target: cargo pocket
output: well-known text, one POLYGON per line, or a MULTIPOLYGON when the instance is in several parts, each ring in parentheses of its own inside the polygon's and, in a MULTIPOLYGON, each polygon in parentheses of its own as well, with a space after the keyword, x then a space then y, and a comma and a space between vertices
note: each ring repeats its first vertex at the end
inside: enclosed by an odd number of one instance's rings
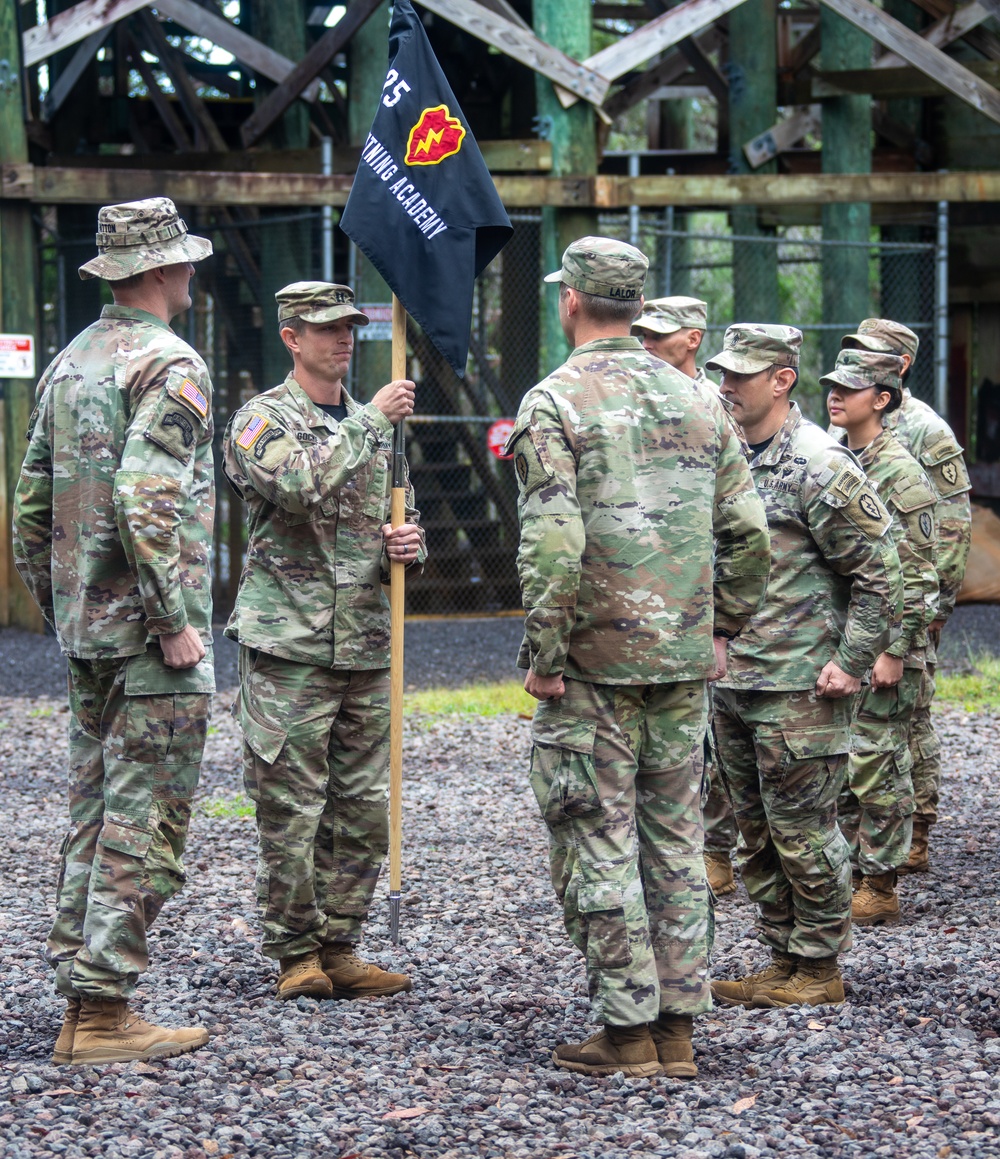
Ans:
POLYGON ((580 882, 577 893, 577 909, 581 916, 586 933, 587 959, 590 966, 605 969, 623 968, 631 964, 633 957, 625 918, 623 892, 620 886, 611 882, 584 883, 580 882))
POLYGON ((142 873, 153 835, 151 830, 142 826, 129 816, 110 812, 105 814, 104 821, 98 841, 97 855, 95 859, 96 888, 91 887, 95 898, 109 908, 129 912, 134 910, 139 901, 142 873))
POLYGON ((533 723, 530 782, 542 815, 548 826, 553 829, 568 820, 600 815, 602 811, 594 767, 593 754, 597 723, 591 721, 547 719, 552 713, 542 710, 533 723))
POLYGON ((199 765, 204 746, 210 711, 210 695, 215 691, 213 649, 207 645, 205 657, 193 668, 179 670, 166 667, 158 647, 151 646, 146 653, 128 659, 124 673, 125 719, 121 750, 124 759, 150 764, 199 765))

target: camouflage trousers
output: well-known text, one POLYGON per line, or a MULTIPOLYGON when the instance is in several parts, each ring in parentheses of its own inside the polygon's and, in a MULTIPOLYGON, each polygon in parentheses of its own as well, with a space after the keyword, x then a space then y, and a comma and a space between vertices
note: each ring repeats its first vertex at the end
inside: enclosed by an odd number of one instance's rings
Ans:
POLYGON ((706 700, 703 681, 641 686, 614 686, 567 680, 563 699, 538 703, 533 720, 530 782, 550 834, 550 872, 571 940, 585 956, 589 993, 596 1022, 621 1026, 653 1021, 661 1011, 692 1015, 710 1010, 709 961, 714 932, 712 904, 705 877, 701 809, 706 700))
POLYGON ((917 669, 904 669, 903 678, 895 687, 874 691, 868 686, 861 693, 852 732, 852 747, 848 763, 847 781, 838 804, 838 817, 840 828, 851 850, 851 861, 865 876, 885 873, 905 863, 908 857, 912 835, 913 785, 910 772, 912 763, 907 740, 923 672, 917 669))
POLYGON ((56 898, 56 917, 46 943, 46 957, 56 972, 56 989, 64 995, 101 999, 129 997, 148 962, 147 934, 165 902, 184 885, 183 850, 207 732, 214 678, 211 651, 197 668, 178 673, 164 666, 158 648, 150 648, 145 656, 99 660, 68 659, 70 720, 68 789, 70 828, 63 842, 56 898))
POLYGON ((295 662, 241 646, 238 714, 244 735, 243 770, 246 793, 255 803, 258 835, 257 904, 263 928, 263 954, 274 959, 301 955, 333 942, 357 943, 388 847, 389 670, 337 670, 295 662))
POLYGON ((936 665, 929 660, 922 674, 916 707, 911 720, 909 735, 909 746, 912 759, 912 776, 914 796, 914 814, 931 826, 937 822, 941 777, 941 744, 932 722, 931 707, 936 690, 935 681, 936 665))
POLYGON ((737 859, 745 886, 759 908, 760 940, 771 948, 811 958, 826 957, 851 948, 851 889, 848 845, 837 825, 837 803, 845 780, 853 699, 818 699, 812 690, 773 692, 715 688, 714 732, 720 767, 732 801, 739 834, 737 859))
POLYGON ((703 808, 705 835, 705 847, 707 851, 729 853, 736 847, 737 841, 736 825, 732 806, 718 768, 718 763, 713 754, 706 766, 707 796, 703 808))

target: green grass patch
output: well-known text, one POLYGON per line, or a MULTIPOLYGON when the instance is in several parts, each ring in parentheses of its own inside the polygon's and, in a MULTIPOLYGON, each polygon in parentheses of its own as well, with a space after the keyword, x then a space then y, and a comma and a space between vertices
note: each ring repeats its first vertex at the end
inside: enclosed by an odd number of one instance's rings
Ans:
POLYGON ((198 811, 202 814, 211 818, 252 818, 256 810, 252 801, 242 794, 238 794, 232 797, 215 797, 202 800, 198 805, 198 811))
POLYGON ((982 655, 972 659, 970 671, 951 674, 938 672, 936 676, 936 702, 962 707, 966 712, 1000 711, 1000 658, 982 655))
POLYGON ((520 682, 516 680, 502 683, 473 685, 454 689, 436 688, 406 694, 404 702, 405 711, 429 715, 468 715, 495 716, 523 713, 531 715, 537 702, 524 691, 520 682))
POLYGON ((37 707, 28 711, 27 715, 32 718, 47 718, 52 716, 54 712, 53 708, 46 706, 44 707, 37 707))

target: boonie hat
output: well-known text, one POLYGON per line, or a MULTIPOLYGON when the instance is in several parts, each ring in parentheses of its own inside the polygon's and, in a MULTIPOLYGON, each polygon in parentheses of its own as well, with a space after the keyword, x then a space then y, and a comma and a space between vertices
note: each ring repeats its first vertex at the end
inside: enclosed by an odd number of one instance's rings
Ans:
POLYGON ((920 339, 913 331, 901 324, 888 319, 870 318, 864 320, 859 326, 856 334, 844 336, 841 341, 841 349, 862 349, 899 355, 906 354, 910 356, 911 362, 915 362, 920 339))
POLYGON ((278 306, 278 326, 296 316, 309 323, 323 323, 347 318, 362 326, 368 325, 370 318, 356 307, 353 292, 350 287, 321 281, 300 281, 285 286, 274 295, 278 306))
POLYGON ((212 254, 213 248, 210 240, 189 233, 172 200, 166 197, 156 197, 103 207, 99 210, 97 240, 98 256, 78 267, 81 280, 100 278, 111 282, 121 280, 150 269, 179 263, 200 261, 212 254))
POLYGON ((561 282, 583 293, 618 300, 638 300, 641 295, 649 263, 645 255, 635 247, 614 239, 595 236, 586 236, 570 244, 564 252, 561 269, 544 277, 545 282, 561 282))
POLYGON ((835 369, 819 378, 820 384, 825 387, 842 386, 852 390, 864 390, 872 387, 901 392, 902 358, 895 354, 858 349, 843 349, 838 353, 835 369))
POLYGON ((798 368, 803 333, 792 326, 739 323, 731 326, 725 331, 723 351, 705 363, 706 370, 729 370, 739 374, 756 374, 773 366, 798 368))
POLYGON ((683 329, 707 329, 707 303, 696 298, 684 296, 669 296, 645 302, 639 317, 633 324, 633 331, 644 330, 663 335, 671 334, 683 329))

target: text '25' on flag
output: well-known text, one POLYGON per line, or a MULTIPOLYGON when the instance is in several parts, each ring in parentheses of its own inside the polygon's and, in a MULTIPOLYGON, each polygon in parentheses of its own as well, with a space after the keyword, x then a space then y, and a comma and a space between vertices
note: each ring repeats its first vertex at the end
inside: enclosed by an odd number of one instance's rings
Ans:
POLYGON ((511 237, 512 227, 476 143, 409 0, 395 0, 389 36, 389 67, 381 98, 340 225, 366 256, 458 375, 464 376, 470 337, 474 281, 511 237))

